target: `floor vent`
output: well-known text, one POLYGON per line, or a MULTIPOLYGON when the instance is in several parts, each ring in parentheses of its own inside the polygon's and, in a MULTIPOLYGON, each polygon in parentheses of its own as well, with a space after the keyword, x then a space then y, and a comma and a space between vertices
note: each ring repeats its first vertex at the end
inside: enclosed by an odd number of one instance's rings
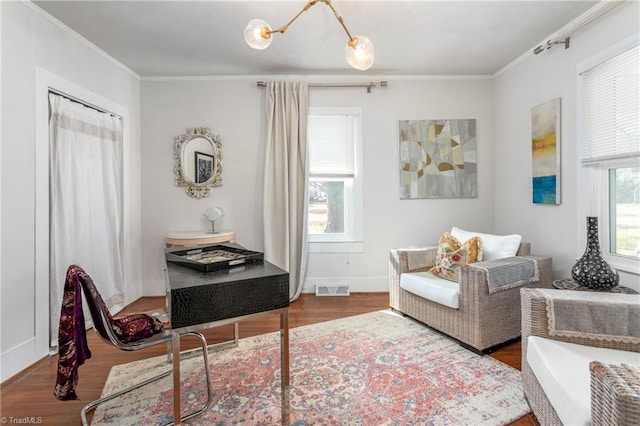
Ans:
POLYGON ((316 285, 316 296, 349 296, 350 292, 349 291, 349 285, 316 285))

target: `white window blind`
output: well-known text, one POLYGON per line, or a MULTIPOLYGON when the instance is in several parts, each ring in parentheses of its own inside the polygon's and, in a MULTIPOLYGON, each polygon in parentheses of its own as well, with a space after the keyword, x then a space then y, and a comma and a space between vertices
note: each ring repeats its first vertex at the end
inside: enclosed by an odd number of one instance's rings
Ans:
POLYGON ((308 140, 310 164, 310 177, 316 177, 320 176, 327 177, 353 177, 355 173, 354 155, 355 151, 355 114, 341 114, 339 115, 309 115, 307 121, 309 140, 308 140))
POLYGON ((582 163, 587 164, 629 157, 640 156, 640 47, 636 41, 635 45, 618 54, 585 69, 580 73, 582 102, 583 135, 582 146, 582 163))

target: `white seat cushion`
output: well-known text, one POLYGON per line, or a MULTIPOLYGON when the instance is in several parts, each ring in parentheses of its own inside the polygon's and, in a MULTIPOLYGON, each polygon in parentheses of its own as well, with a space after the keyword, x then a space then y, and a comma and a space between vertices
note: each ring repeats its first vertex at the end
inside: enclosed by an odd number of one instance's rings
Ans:
POLYGON ((552 340, 536 336, 530 336, 527 340, 527 348, 526 359, 540 384, 563 424, 567 426, 591 424, 591 404, 589 363, 596 360, 608 364, 625 364, 640 365, 640 353, 604 348, 599 348, 552 340))
POLYGON ((454 282, 443 279, 426 272, 418 272, 414 273, 402 273, 400 277, 400 287, 407 291, 424 298, 455 309, 459 309, 459 284, 454 282))
POLYGON ((450 234, 460 242, 464 242, 475 236, 479 236, 482 242, 483 258, 484 261, 492 260, 515 256, 519 248, 522 238, 519 234, 503 235, 497 235, 466 231, 456 227, 453 227, 450 234))

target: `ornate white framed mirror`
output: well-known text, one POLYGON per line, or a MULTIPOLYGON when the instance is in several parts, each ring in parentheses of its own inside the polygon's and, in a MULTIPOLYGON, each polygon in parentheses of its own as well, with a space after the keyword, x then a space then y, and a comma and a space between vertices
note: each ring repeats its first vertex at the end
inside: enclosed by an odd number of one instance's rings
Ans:
POLYGON ((188 195, 195 198, 202 198, 209 195, 212 187, 222 186, 222 158, 221 137, 212 133, 210 129, 205 127, 188 128, 186 133, 175 138, 174 149, 174 157, 175 161, 174 170, 177 186, 184 186, 188 195))

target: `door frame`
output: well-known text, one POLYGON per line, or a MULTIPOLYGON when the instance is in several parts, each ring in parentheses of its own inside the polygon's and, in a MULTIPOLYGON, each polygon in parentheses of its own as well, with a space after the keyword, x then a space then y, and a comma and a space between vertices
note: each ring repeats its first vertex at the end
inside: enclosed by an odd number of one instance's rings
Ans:
MULTIPOLYGON (((123 248, 126 247, 127 238, 125 230, 128 225, 129 196, 126 183, 129 178, 128 157, 127 153, 129 129, 128 111, 123 107, 93 92, 44 69, 36 67, 35 72, 35 237, 34 245, 35 249, 35 347, 36 359, 49 355, 55 350, 50 344, 49 334, 50 324, 49 294, 50 284, 50 216, 49 187, 50 183, 49 158, 50 152, 49 129, 49 90, 66 94, 87 104, 112 113, 121 117, 123 121, 122 164, 122 238, 123 248)), ((128 277, 128 257, 123 250, 123 276, 128 277)))

